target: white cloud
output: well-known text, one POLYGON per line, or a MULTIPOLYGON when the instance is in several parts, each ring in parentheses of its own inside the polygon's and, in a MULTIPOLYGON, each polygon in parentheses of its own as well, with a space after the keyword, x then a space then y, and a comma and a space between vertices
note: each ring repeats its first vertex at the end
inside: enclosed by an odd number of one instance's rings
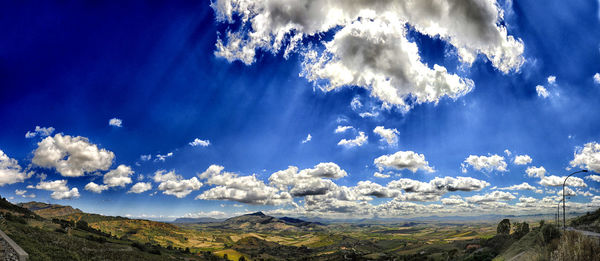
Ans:
POLYGON ((537 201, 537 199, 532 197, 520 197, 519 200, 520 202, 525 203, 536 203, 537 201))
POLYGON ((351 108, 355 111, 363 107, 363 105, 360 100, 358 96, 357 96, 353 98, 351 102, 351 108))
POLYGON ((119 165, 117 168, 112 170, 105 174, 103 179, 104 183, 110 187, 123 187, 128 184, 132 183, 131 175, 135 173, 134 172, 129 166, 123 165, 119 165))
POLYGON ((530 177, 542 178, 545 176, 546 172, 545 168, 543 166, 539 167, 538 167, 531 166, 526 169, 526 172, 529 178, 530 177))
POLYGON ((398 137, 399 133, 396 129, 386 129, 385 127, 381 126, 376 126, 376 128, 372 131, 375 133, 379 135, 383 141, 385 141, 390 145, 396 145, 398 141, 398 137))
POLYGON ((189 145, 194 147, 199 146, 206 147, 210 145, 211 144, 209 140, 202 140, 198 138, 196 138, 191 142, 190 141, 189 145))
POLYGON ((25 136, 27 138, 32 138, 38 136, 43 137, 50 136, 55 130, 55 128, 51 127, 44 127, 36 126, 34 131, 28 131, 25 136))
POLYGON ((589 175, 584 178, 597 182, 600 182, 600 175, 589 175))
POLYGON ((30 194, 26 194, 27 192, 27 190, 22 190, 16 189, 15 192, 15 194, 24 198, 35 198, 36 196, 35 194, 31 193, 30 194))
POLYGON ((406 109, 411 106, 404 101, 409 96, 415 99, 415 103, 436 102, 443 96, 457 98, 470 91, 473 85, 472 81, 447 72, 446 68, 435 64, 432 69, 421 61, 418 46, 407 39, 406 27, 410 27, 422 34, 442 39, 457 49, 460 60, 467 65, 473 63, 478 54, 483 54, 490 60, 493 66, 506 73, 512 70, 518 71, 524 60, 522 54, 524 50, 522 41, 507 35, 506 27, 502 25, 503 12, 494 1, 477 2, 471 1, 460 2, 446 1, 411 1, 407 2, 385 1, 374 4, 370 1, 280 1, 220 0, 212 3, 218 22, 233 24, 238 17, 242 25, 238 31, 225 30, 224 37, 218 37, 215 54, 230 61, 239 60, 247 64, 254 63, 257 48, 277 54, 282 49, 285 58, 292 52, 304 52, 301 47, 303 38, 328 32, 337 27, 332 40, 324 44, 324 50, 320 53, 314 50, 303 53, 307 58, 304 64, 304 76, 311 81, 317 82, 322 89, 331 90, 344 86, 359 86, 371 90, 371 95, 385 102, 406 109))
POLYGON ((391 189, 401 189, 410 193, 417 193, 441 195, 449 191, 478 191, 490 185, 488 182, 468 177, 446 177, 442 178, 436 177, 428 182, 428 183, 405 178, 392 181, 388 183, 387 187, 391 189))
POLYGON ((86 190, 96 193, 100 193, 103 191, 108 189, 110 187, 107 185, 101 185, 97 184, 94 182, 90 182, 83 188, 86 190))
POLYGON ((290 166, 288 169, 275 172, 269 178, 269 184, 283 191, 288 191, 291 195, 296 197, 312 195, 323 195, 337 188, 337 185, 328 179, 338 179, 347 176, 347 173, 336 164, 329 162, 327 163, 318 163, 315 167, 298 171, 298 168, 294 166, 290 166))
POLYGON ((348 148, 354 147, 357 146, 359 147, 363 145, 367 142, 368 138, 368 136, 366 136, 364 132, 360 131, 358 137, 357 135, 354 139, 346 140, 348 139, 343 139, 338 142, 339 147, 340 146, 344 146, 348 148))
POLYGON ((61 199, 72 199, 77 198, 80 196, 77 188, 73 188, 69 190, 66 180, 57 180, 53 181, 41 181, 34 187, 29 185, 28 188, 34 188, 42 190, 52 191, 51 196, 54 199, 60 200, 61 199))
POLYGON ((353 129, 353 126, 337 126, 337 127, 334 132, 335 133, 343 133, 348 130, 351 129, 353 129))
POLYGON ((155 182, 159 183, 158 190, 163 191, 163 194, 172 195, 178 198, 183 198, 190 194, 191 192, 199 189, 203 184, 195 177, 188 179, 183 179, 183 177, 177 174, 173 171, 167 172, 164 170, 160 170, 155 172, 155 174, 153 178, 155 182))
POLYGON ((477 195, 465 198, 468 202, 475 203, 495 202, 498 201, 508 201, 516 198, 515 196, 508 192, 497 191, 493 191, 493 192, 487 194, 481 195, 477 195))
POLYGON ((68 177, 77 177, 82 176, 87 173, 99 170, 107 170, 113 163, 114 153, 105 149, 99 149, 97 145, 90 143, 87 138, 79 136, 74 137, 67 135, 57 134, 53 137, 49 136, 38 142, 38 148, 33 152, 34 156, 32 162, 40 167, 53 168, 63 176, 68 177))
POLYGON ((153 156, 149 154, 147 155, 141 155, 140 158, 142 161, 147 161, 151 159, 152 157, 153 156))
MULTIPOLYGON (((553 176, 548 176, 542 177, 539 183, 540 185, 549 186, 553 186, 558 187, 563 186, 563 182, 565 181, 566 176, 562 176, 562 177, 551 175, 553 176)), ((566 183, 567 186, 582 187, 587 187, 587 186, 583 180, 583 179, 576 177, 569 177, 569 178, 566 183)))
POLYGON ((574 159, 570 163, 570 167, 578 167, 587 169, 595 172, 600 174, 600 144, 596 142, 591 142, 584 145, 584 147, 578 147, 575 151, 574 155, 574 159))
POLYGON ((312 140, 312 138, 311 134, 308 134, 306 138, 300 142, 303 143, 303 144, 308 142, 312 140))
POLYGON ((368 112, 363 112, 359 113, 359 116, 362 118, 368 118, 375 117, 379 116, 379 112, 375 111, 372 111, 368 112))
POLYGON ((512 152, 510 150, 506 149, 505 148, 504 152, 507 156, 511 156, 512 152))
POLYGON ((122 120, 117 118, 113 118, 109 120, 109 125, 111 126, 118 127, 122 127, 122 120))
POLYGON ((373 176, 379 178, 389 178, 390 176, 391 175, 381 173, 379 172, 375 172, 373 176))
POLYGON ((156 158, 155 161, 161 161, 163 162, 168 158, 173 156, 173 152, 169 152, 169 153, 163 155, 159 154, 158 154, 154 157, 156 158))
POLYGON ((467 203, 460 197, 461 196, 454 195, 452 195, 447 198, 445 198, 441 199, 441 202, 445 205, 458 205, 467 203))
POLYGON ((547 80, 548 84, 555 84, 556 82, 556 76, 550 75, 551 76, 547 77, 547 80))
POLYGON ((230 216, 225 213, 226 212, 218 211, 211 211, 207 212, 201 211, 200 212, 192 213, 188 213, 183 216, 185 218, 200 218, 204 217, 219 218, 226 218, 230 216))
POLYGON ((518 155, 514 158, 513 163, 516 165, 526 165, 532 162, 532 160, 530 156, 528 155, 518 155))
POLYGON ((516 185, 511 186, 502 188, 498 188, 501 190, 531 190, 535 191, 537 189, 526 182, 523 182, 523 183, 516 185))
POLYGON ((150 182, 138 182, 132 186, 128 192, 129 193, 134 193, 138 194, 152 189, 152 186, 150 182))
POLYGON ((536 88, 537 95, 541 97, 546 98, 550 95, 549 94, 547 90, 544 86, 540 85, 537 85, 536 88))
POLYGON ((505 161, 503 156, 495 154, 488 156, 481 156, 471 155, 465 159, 465 161, 461 164, 463 173, 467 173, 467 167, 472 166, 474 170, 489 172, 496 171, 503 172, 507 172, 507 165, 505 161))
POLYGON ((599 84, 600 86, 600 73, 596 73, 595 75, 594 73, 593 79, 595 84, 599 84))
POLYGON ((374 160, 374 164, 377 166, 380 171, 386 168, 392 168, 400 170, 407 169, 415 172, 420 169, 429 172, 436 172, 433 168, 429 166, 429 163, 425 160, 425 156, 423 154, 419 154, 412 151, 399 151, 393 154, 380 156, 374 160))
POLYGON ((33 172, 28 173, 23 171, 17 160, 9 157, 0 149, 0 186, 22 182, 32 176, 33 172))

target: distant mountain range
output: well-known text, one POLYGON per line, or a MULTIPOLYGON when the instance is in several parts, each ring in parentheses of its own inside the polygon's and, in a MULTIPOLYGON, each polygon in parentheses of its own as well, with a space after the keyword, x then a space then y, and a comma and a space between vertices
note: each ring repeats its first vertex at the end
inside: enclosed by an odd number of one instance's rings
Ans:
POLYGON ((312 222, 290 217, 283 217, 279 218, 266 215, 262 212, 257 212, 255 213, 247 214, 226 219, 218 219, 206 217, 196 218, 179 218, 172 222, 174 223, 185 224, 195 223, 217 228, 230 229, 255 230, 256 231, 277 229, 275 230, 297 230, 302 229, 313 230, 322 228, 324 224, 320 222, 312 222))
POLYGON ((36 214, 45 218, 49 218, 61 216, 65 216, 78 213, 84 213, 80 210, 70 206, 66 206, 55 204, 50 204, 39 202, 31 201, 33 202, 22 203, 16 204, 19 206, 28 209, 36 214))

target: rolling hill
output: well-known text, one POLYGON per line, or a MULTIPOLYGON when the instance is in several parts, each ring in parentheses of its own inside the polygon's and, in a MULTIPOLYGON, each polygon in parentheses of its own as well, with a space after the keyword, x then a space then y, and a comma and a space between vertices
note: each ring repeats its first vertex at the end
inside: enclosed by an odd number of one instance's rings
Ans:
POLYGON ((46 218, 50 218, 55 217, 64 216, 76 213, 83 213, 81 210, 73 208, 70 206, 66 206, 55 204, 49 204, 41 202, 37 202, 33 201, 34 202, 20 203, 16 205, 28 209, 32 211, 38 215, 46 218))

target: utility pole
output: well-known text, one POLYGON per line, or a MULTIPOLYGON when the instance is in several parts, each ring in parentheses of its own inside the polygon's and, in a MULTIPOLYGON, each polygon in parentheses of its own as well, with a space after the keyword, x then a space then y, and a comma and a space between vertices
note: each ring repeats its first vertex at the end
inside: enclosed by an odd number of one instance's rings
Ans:
POLYGON ((588 172, 588 170, 579 170, 581 171, 577 171, 570 174, 566 177, 563 183, 563 221, 563 230, 567 229, 566 228, 566 210, 565 203, 566 199, 565 192, 565 187, 567 179, 571 176, 577 173, 586 172, 588 172))
POLYGON ((557 228, 560 228, 560 203, 564 201, 561 199, 558 203, 557 207, 556 222, 557 228))

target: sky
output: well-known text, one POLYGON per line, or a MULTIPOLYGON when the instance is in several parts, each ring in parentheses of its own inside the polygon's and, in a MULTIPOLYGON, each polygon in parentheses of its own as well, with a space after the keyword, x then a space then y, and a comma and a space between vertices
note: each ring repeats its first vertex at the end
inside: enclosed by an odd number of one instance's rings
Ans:
POLYGON ((385 218, 500 213, 521 214, 554 213, 566 174, 585 169, 590 172, 576 174, 567 181, 568 207, 573 211, 587 211, 600 207, 600 10, 598 1, 497 1, 490 0, 448 1, 358 1, 217 0, 158 3, 143 1, 111 2, 4 2, 0 11, 0 194, 13 202, 37 201, 69 205, 87 212, 162 220, 180 217, 227 217, 255 211, 281 216, 336 218, 371 217, 385 218))

